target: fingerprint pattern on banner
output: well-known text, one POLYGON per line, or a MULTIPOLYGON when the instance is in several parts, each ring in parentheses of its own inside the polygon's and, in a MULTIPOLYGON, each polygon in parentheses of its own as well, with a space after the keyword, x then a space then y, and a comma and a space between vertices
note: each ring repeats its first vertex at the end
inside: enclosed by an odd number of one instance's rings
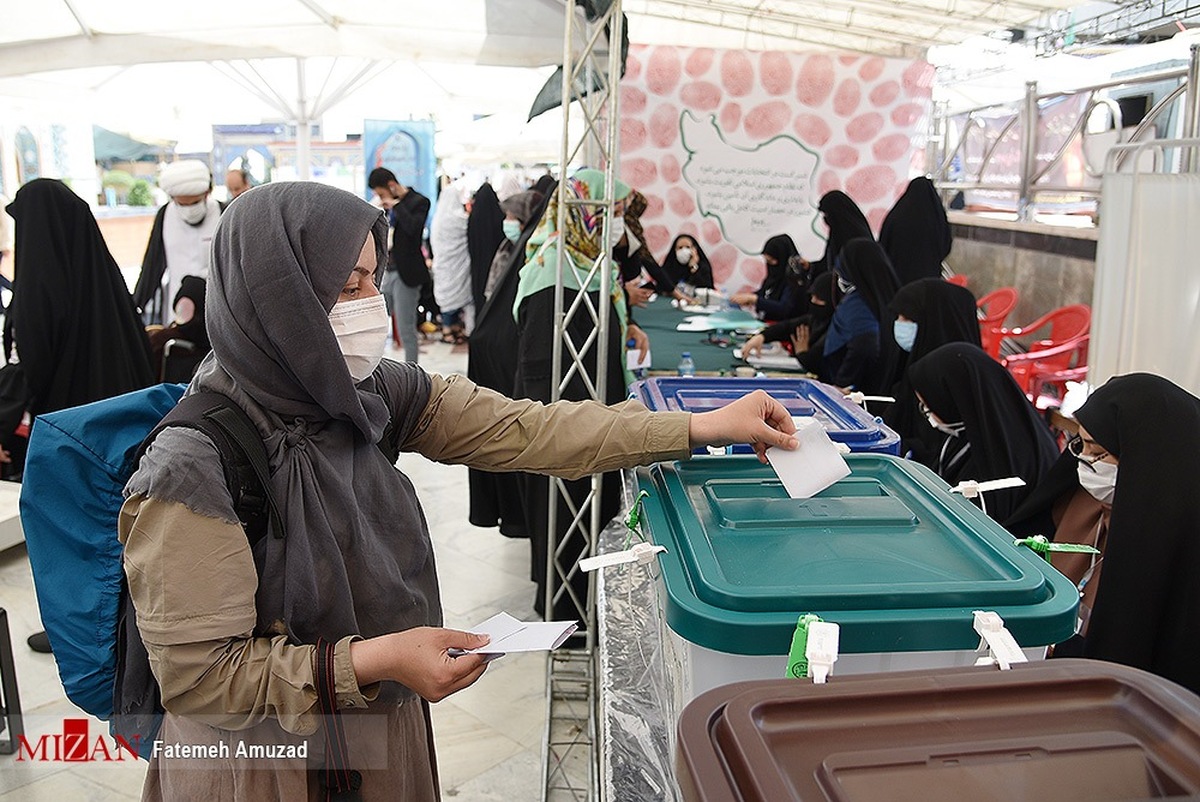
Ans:
POLYGON ((923 174, 934 68, 926 62, 854 54, 758 52, 634 44, 630 49, 620 90, 620 177, 647 196, 647 209, 641 216, 648 246, 660 261, 676 234, 696 236, 710 258, 717 284, 730 292, 758 286, 766 270, 759 255, 762 243, 773 234, 790 233, 804 256, 813 260, 822 254, 825 230, 819 223, 815 207, 821 195, 836 188, 846 192, 860 205, 875 231, 912 176, 923 174))

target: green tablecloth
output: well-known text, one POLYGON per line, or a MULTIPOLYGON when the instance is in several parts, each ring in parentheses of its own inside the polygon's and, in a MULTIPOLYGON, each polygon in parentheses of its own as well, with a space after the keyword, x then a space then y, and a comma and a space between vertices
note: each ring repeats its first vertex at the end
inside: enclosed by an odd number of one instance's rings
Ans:
POLYGON ((724 338, 731 341, 727 347, 722 347, 709 341, 709 334, 705 332, 680 332, 675 330, 675 326, 691 315, 673 307, 668 298, 656 297, 654 301, 643 307, 633 307, 632 318, 648 335, 651 342, 651 372, 675 373, 683 351, 690 352, 698 374, 731 374, 734 367, 747 367, 746 363, 734 357, 733 350, 741 345, 748 337, 731 333, 724 338))

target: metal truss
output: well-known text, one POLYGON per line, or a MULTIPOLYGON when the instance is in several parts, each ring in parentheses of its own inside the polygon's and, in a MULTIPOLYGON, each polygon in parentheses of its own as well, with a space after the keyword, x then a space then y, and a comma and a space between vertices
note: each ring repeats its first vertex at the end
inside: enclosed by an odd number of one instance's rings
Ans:
POLYGON ((1120 4, 1118 8, 1088 19, 1076 21, 1071 13, 1064 11, 1052 15, 1045 31, 1039 33, 1033 41, 1038 55, 1051 55, 1058 52, 1070 52, 1101 44, 1122 42, 1132 37, 1139 37, 1168 26, 1172 32, 1183 29, 1185 22, 1195 25, 1200 16, 1200 0, 1136 0, 1120 4))
POLYGON ((892 56, 921 57, 930 45, 955 44, 970 36, 1030 23, 1062 5, 1052 0, 1017 0, 1001 3, 984 0, 791 0, 627 0, 626 9, 632 15, 727 29, 764 38, 763 45, 794 50, 797 42, 840 50, 892 56))
MULTIPOLYGON (((591 265, 581 270, 564 258, 565 248, 559 247, 556 269, 551 400, 559 400, 569 385, 584 387, 587 398, 606 401, 610 306, 613 277, 609 227, 613 215, 618 123, 618 88, 622 31, 621 0, 613 0, 606 10, 603 0, 588 3, 601 13, 591 20, 570 0, 565 9, 562 99, 563 119, 556 229, 565 232, 568 208, 589 205, 592 212, 604 210, 600 253, 591 265), (565 184, 573 166, 581 162, 605 171, 602 197, 584 201, 574 198, 565 184), (582 117, 582 138, 571 141, 571 116, 582 117), (591 333, 579 343, 570 336, 572 325, 591 333), (600 288, 594 296, 585 291, 595 280, 600 288), (584 289, 568 291, 567 284, 584 289)), ((595 579, 590 574, 582 597, 571 582, 579 575, 578 559, 594 554, 602 525, 600 502, 603 477, 595 474, 582 501, 572 496, 563 480, 550 479, 545 610, 548 617, 565 604, 587 628, 583 647, 552 652, 547 668, 547 727, 543 759, 543 800, 593 800, 598 790, 597 712, 595 579), (560 505, 569 513, 569 521, 560 520, 560 505)))

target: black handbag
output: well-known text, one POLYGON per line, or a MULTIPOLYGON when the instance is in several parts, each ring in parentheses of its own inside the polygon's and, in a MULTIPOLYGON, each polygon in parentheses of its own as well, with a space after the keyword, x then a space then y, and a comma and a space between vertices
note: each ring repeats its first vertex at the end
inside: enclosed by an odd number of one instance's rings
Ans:
POLYGON ((0 368, 0 443, 7 448, 28 407, 30 394, 23 367, 20 363, 9 363, 0 368))
POLYGON ((0 465, 0 479, 18 479, 23 470, 23 463, 28 441, 28 428, 25 418, 30 399, 30 393, 23 368, 19 363, 9 363, 0 368, 0 446, 9 454, 12 462, 0 465))

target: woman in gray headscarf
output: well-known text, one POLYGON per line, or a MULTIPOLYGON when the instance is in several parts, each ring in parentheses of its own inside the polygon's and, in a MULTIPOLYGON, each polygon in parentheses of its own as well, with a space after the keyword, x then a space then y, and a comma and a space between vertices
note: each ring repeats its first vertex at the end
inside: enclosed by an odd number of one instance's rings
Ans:
POLYGON ((153 750, 144 793, 145 799, 317 799, 327 791, 356 788, 361 799, 434 800, 438 794, 427 705, 472 683, 485 671, 484 657, 455 652, 485 645, 485 637, 444 629, 428 528, 410 482, 383 453, 388 446, 417 451, 432 459, 494 470, 531 470, 570 477, 667 458, 684 458, 695 444, 743 441, 794 448, 791 420, 784 408, 761 392, 705 415, 648 412, 634 401, 610 408, 597 404, 549 405, 508 399, 459 377, 429 376, 414 364, 381 360, 389 323, 375 280, 385 260, 386 224, 382 213, 349 193, 315 183, 267 184, 233 203, 217 230, 206 308, 212 349, 188 390, 224 393, 248 414, 265 441, 271 471, 270 491, 281 507, 282 528, 250 546, 233 507, 217 450, 205 436, 191 429, 168 428, 154 441, 128 485, 119 525, 129 591, 165 709, 160 743, 204 747, 202 760, 168 748, 153 750), (348 748, 334 750, 348 771, 322 772, 324 745, 344 742, 348 748), (282 749, 291 759, 257 757, 247 743, 282 749))

